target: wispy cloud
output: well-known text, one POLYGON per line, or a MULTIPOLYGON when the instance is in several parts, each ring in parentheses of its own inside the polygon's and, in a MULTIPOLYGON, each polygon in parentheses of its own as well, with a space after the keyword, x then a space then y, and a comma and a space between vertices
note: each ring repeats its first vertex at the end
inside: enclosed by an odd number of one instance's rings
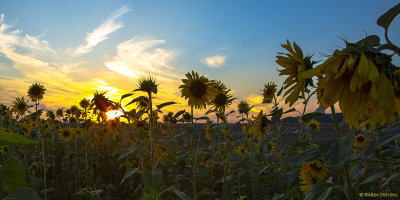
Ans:
POLYGON ((117 45, 117 55, 110 59, 105 62, 105 65, 111 70, 131 78, 136 78, 141 75, 151 74, 155 75, 159 77, 170 78, 179 78, 177 74, 172 71, 174 68, 167 63, 174 58, 177 54, 177 52, 173 50, 168 50, 161 48, 154 48, 158 45, 165 43, 165 41, 163 40, 146 39, 135 37, 117 45))
POLYGON ((114 12, 111 16, 98 27, 91 32, 87 33, 86 42, 75 49, 74 53, 77 55, 87 54, 88 53, 101 42, 107 39, 108 39, 108 35, 118 30, 123 27, 123 24, 115 21, 117 19, 124 14, 130 11, 130 9, 126 6, 124 6, 114 12))
POLYGON ((210 57, 206 57, 206 58, 202 60, 202 63, 212 68, 216 68, 221 66, 225 64, 226 58, 226 56, 222 55, 217 55, 210 57))

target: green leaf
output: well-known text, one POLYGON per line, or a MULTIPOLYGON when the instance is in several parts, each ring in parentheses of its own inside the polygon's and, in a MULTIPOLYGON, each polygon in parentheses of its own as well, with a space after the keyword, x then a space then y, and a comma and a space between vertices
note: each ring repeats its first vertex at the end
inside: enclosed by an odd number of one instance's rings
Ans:
POLYGON ((179 158, 174 154, 170 152, 169 152, 164 153, 166 154, 166 158, 170 161, 177 164, 179 162, 179 158))
POLYGON ((330 165, 334 168, 339 169, 346 161, 349 155, 351 154, 355 139, 355 137, 353 133, 349 133, 344 137, 340 139, 331 140, 331 141, 325 144, 321 144, 320 147, 321 154, 322 156, 322 160, 329 164, 330 165))
POLYGON ((281 174, 278 178, 279 181, 283 183, 287 186, 290 186, 297 177, 298 176, 298 172, 297 170, 293 170, 287 173, 281 174))
POLYGON ((161 169, 158 169, 158 168, 151 172, 147 170, 142 173, 144 186, 150 193, 156 193, 157 190, 161 182, 162 174, 162 173, 161 169))
POLYGON ((394 173, 396 174, 392 174, 385 182, 381 187, 381 188, 385 188, 383 187, 388 184, 394 179, 400 176, 400 173, 394 173))
POLYGON ((159 110, 164 107, 169 105, 176 104, 178 103, 174 102, 165 102, 167 103, 163 103, 161 104, 156 106, 158 110, 159 110))
POLYGON ((279 200, 284 199, 285 195, 285 193, 282 194, 276 193, 272 198, 271 200, 279 200))
POLYGON ((233 110, 231 111, 224 116, 229 116, 230 114, 235 113, 235 110, 233 110))
POLYGON ((128 171, 126 171, 126 173, 120 184, 122 184, 125 180, 131 176, 136 173, 140 173, 140 171, 139 167, 132 170, 128 171))
POLYGON ((320 116, 325 114, 323 113, 318 112, 314 112, 312 113, 308 113, 304 115, 303 115, 301 119, 302 119, 303 123, 306 123, 315 117, 320 116))
POLYGON ((178 117, 184 113, 185 113, 185 110, 180 110, 182 111, 178 111, 173 117, 172 120, 174 120, 178 118, 178 117))
POLYGON ((280 109, 276 110, 275 110, 271 113, 272 117, 271 121, 272 121, 276 122, 280 120, 283 114, 283 111, 281 107, 280 109))
POLYGON ((132 93, 127 93, 129 94, 125 94, 121 96, 121 101, 125 98, 130 96, 134 94, 132 93))
POLYGON ((303 152, 298 155, 292 160, 291 160, 289 164, 293 166, 296 165, 301 164, 305 162, 307 162, 318 159, 321 156, 319 147, 313 147, 303 152))
POLYGON ((125 105, 126 106, 128 106, 133 103, 138 102, 144 101, 145 98, 148 98, 144 96, 140 96, 136 98, 132 100, 132 101, 125 105))
POLYGON ((119 161, 124 158, 128 156, 129 155, 138 148, 138 144, 135 144, 133 145, 128 148, 119 156, 118 161, 119 161))
POLYGON ((400 125, 398 122, 397 124, 393 124, 383 129, 379 134, 378 138, 370 144, 370 148, 373 150, 377 148, 390 142, 396 138, 400 137, 400 125))
POLYGON ((40 198, 36 192, 36 191, 31 188, 25 187, 19 187, 9 194, 4 200, 40 200, 40 198))
POLYGON ((397 5, 393 7, 381 16, 379 18, 377 21, 377 24, 385 29, 386 33, 389 27, 389 26, 393 20, 400 12, 400 4, 397 4, 397 5))
POLYGON ((294 108, 292 108, 288 110, 283 113, 284 114, 285 114, 296 111, 296 109, 294 108))
POLYGON ((0 146, 3 145, 22 145, 35 143, 35 141, 30 140, 20 135, 16 134, 9 129, 0 128, 0 146))
POLYGON ((386 168, 380 168, 375 171, 368 177, 362 182, 360 183, 361 185, 369 183, 380 178, 386 174, 387 172, 391 171, 390 169, 386 168))
POLYGON ((197 123, 197 120, 208 120, 206 121, 210 120, 209 117, 205 116, 201 116, 203 117, 195 118, 194 118, 197 123))
POLYGON ((173 192, 182 200, 190 200, 191 198, 183 192, 179 191, 175 186, 172 186, 173 192))
POLYGON ((26 185, 25 178, 25 171, 21 162, 21 161, 15 158, 12 158, 8 160, 0 167, 0 182, 4 183, 6 185, 5 189, 8 193, 19 187, 22 187, 26 185))

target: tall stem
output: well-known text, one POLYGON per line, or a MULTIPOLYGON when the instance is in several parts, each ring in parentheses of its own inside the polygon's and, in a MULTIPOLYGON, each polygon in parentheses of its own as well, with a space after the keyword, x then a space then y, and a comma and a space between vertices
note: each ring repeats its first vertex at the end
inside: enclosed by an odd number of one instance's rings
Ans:
POLYGON ((148 92, 149 100, 150 118, 149 122, 150 128, 150 136, 151 154, 151 163, 152 171, 154 171, 154 164, 155 166, 154 157, 154 132, 153 121, 154 119, 152 105, 152 97, 151 92, 148 92))
MULTIPOLYGON (((195 136, 193 132, 192 137, 192 171, 193 169, 192 174, 193 192, 193 199, 196 200, 197 198, 197 189, 196 172, 197 163, 196 160, 195 142, 194 140, 195 136)), ((191 106, 191 116, 192 132, 194 129, 194 121, 193 106, 191 106)))

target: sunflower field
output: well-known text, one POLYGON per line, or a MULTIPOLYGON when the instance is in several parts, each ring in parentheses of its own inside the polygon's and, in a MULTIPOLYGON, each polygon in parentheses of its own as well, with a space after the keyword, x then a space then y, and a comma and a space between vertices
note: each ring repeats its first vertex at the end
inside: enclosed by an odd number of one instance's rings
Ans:
POLYGON ((173 113, 166 110, 173 102, 166 102, 155 106, 152 99, 157 98, 158 86, 156 77, 151 76, 139 78, 136 90, 121 96, 119 102, 110 100, 106 92, 96 91, 91 99, 83 99, 67 110, 59 109, 55 111, 38 109, 42 99, 46 98, 46 86, 36 82, 28 88, 27 97, 17 97, 11 105, 0 104, 0 198, 9 200, 38 199, 88 199, 195 200, 218 199, 222 200, 301 199, 362 199, 369 197, 399 199, 400 183, 400 67, 393 64, 392 56, 400 56, 400 48, 389 40, 387 33, 390 24, 400 12, 400 3, 379 17, 377 24, 385 29, 385 44, 377 35, 371 35, 353 43, 345 40, 345 48, 337 49, 323 61, 317 62, 294 42, 288 41, 282 45, 283 51, 276 56, 276 63, 280 66, 279 75, 287 78, 281 87, 272 82, 267 82, 262 89, 263 103, 273 105, 273 109, 268 114, 261 111, 255 116, 249 116, 252 105, 241 99, 235 111, 227 112, 228 108, 236 98, 231 95, 232 91, 222 81, 212 80, 193 71, 186 73, 179 88, 190 109, 173 113), (318 119, 325 114, 326 109, 330 115, 334 138, 323 140, 325 130, 318 119), (317 98, 319 107, 315 112, 305 113, 310 98, 317 98), (227 117, 234 112, 240 113, 238 122, 228 122, 227 117), (207 109, 206 116, 192 116, 195 110, 207 109), (122 113, 119 117, 107 119, 109 110, 122 113), (278 97, 284 97, 289 110, 279 106, 278 97), (303 111, 291 108, 296 101, 304 104, 303 111), (286 121, 296 121, 295 126, 285 126, 286 121), (125 110, 127 105, 135 105, 135 109, 125 110), (212 122, 208 115, 215 115, 217 120, 212 122), (341 114, 335 109, 334 104, 339 106, 341 114), (286 140, 288 136, 295 139, 286 140), (293 117, 282 117, 287 114, 293 117))

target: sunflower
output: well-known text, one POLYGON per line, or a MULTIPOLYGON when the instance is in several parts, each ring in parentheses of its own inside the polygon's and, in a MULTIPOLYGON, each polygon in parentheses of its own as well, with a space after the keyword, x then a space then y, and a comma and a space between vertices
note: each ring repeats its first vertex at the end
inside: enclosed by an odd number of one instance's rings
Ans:
POLYGON ((305 88, 309 85, 313 85, 311 78, 306 78, 302 75, 305 71, 312 69, 312 66, 317 62, 311 61, 311 56, 303 56, 303 53, 300 47, 294 42, 292 47, 288 40, 286 45, 280 45, 290 53, 277 53, 281 55, 275 57, 277 58, 276 62, 285 69, 281 70, 277 70, 281 73, 278 75, 288 75, 288 78, 284 82, 284 89, 290 88, 285 92, 284 96, 288 95, 284 103, 289 103, 289 106, 291 106, 296 102, 299 97, 301 91, 301 96, 304 96, 304 92, 305 88))
POLYGON ((108 112, 110 107, 111 107, 112 101, 110 100, 105 96, 106 92, 100 92, 96 91, 92 100, 91 101, 91 107, 95 106, 94 111, 94 112, 96 115, 98 110, 102 112, 108 112))
POLYGON ((313 119, 312 119, 305 125, 311 130, 316 130, 318 133, 320 130, 320 123, 317 121, 313 119))
POLYGON ((29 88, 28 93, 28 97, 33 101, 37 101, 42 100, 46 90, 43 85, 39 84, 36 81, 36 83, 31 85, 29 88))
POLYGON ((211 155, 207 154, 206 153, 202 160, 201 164, 205 167, 208 168, 213 166, 213 163, 211 162, 207 162, 211 157, 211 155))
POLYGON ((83 109, 87 109, 90 105, 90 101, 88 99, 84 98, 79 102, 79 104, 83 109))
POLYGON ((80 128, 76 128, 72 131, 74 132, 76 136, 81 137, 85 136, 84 135, 84 131, 80 128))
POLYGON ((238 109, 239 114, 244 114, 248 115, 249 112, 251 108, 250 107, 248 102, 243 100, 241 100, 238 105, 237 107, 238 109))
POLYGON ((167 114, 163 116, 163 121, 165 124, 172 125, 177 123, 177 119, 173 117, 174 113, 172 112, 168 112, 167 114))
POLYGON ((357 135, 355 138, 355 140, 354 147, 358 147, 359 148, 364 147, 369 141, 370 140, 363 135, 357 135))
POLYGON ((38 169, 38 165, 35 161, 33 162, 29 165, 29 169, 36 170, 38 169))
POLYGON ((262 93, 263 97, 263 103, 271 103, 275 95, 277 85, 276 84, 272 82, 268 82, 268 83, 264 85, 263 94, 262 93))
POLYGON ((55 115, 53 111, 46 111, 46 115, 48 119, 54 120, 55 119, 55 115))
POLYGON ((247 197, 244 195, 240 195, 240 197, 235 200, 243 200, 247 197))
POLYGON ((72 105, 69 110, 70 110, 71 114, 76 117, 78 118, 78 116, 79 116, 81 112, 79 108, 75 105, 72 105))
POLYGON ((63 117, 64 115, 63 109, 61 108, 60 108, 56 111, 56 115, 59 117, 63 117))
POLYGON ((234 149, 235 152, 241 155, 245 152, 245 149, 243 145, 239 146, 235 146, 234 149))
POLYGON ((209 100, 213 94, 212 82, 210 82, 207 78, 203 76, 199 76, 197 72, 192 71, 192 73, 188 73, 184 75, 188 78, 186 79, 182 79, 183 84, 178 87, 181 89, 181 96, 188 100, 189 107, 190 106, 199 109, 206 108, 206 105, 209 100))
POLYGON ((139 78, 137 84, 138 82, 138 89, 134 90, 136 91, 140 91, 147 92, 148 94, 152 93, 157 94, 157 90, 158 84, 157 86, 156 79, 154 77, 150 76, 146 77, 143 77, 139 78))
POLYGON ((360 122, 364 122, 369 127, 374 127, 378 124, 396 121, 395 114, 400 112, 400 93, 396 93, 397 89, 395 71, 396 67, 391 63, 391 56, 381 53, 376 44, 371 44, 364 39, 356 43, 350 43, 346 42, 346 48, 334 51, 333 55, 320 65, 303 75, 308 78, 317 75, 319 76, 318 91, 321 91, 318 95, 318 103, 324 109, 338 102, 347 124, 351 127, 360 128, 360 122))
POLYGON ((329 170, 329 166, 322 162, 318 160, 314 160, 304 163, 303 163, 300 175, 300 182, 301 184, 300 189, 306 194, 308 193, 313 186, 318 180, 322 180, 325 176, 326 177, 329 170))
POLYGON ((249 132, 257 136, 259 140, 262 140, 262 137, 267 134, 269 133, 270 129, 268 126, 268 121, 269 121, 266 115, 264 115, 262 110, 261 110, 256 118, 254 123, 249 130, 249 132))
POLYGON ((232 90, 228 89, 227 90, 219 91, 217 91, 213 97, 209 100, 209 103, 212 107, 212 109, 216 110, 221 113, 224 113, 226 108, 233 103, 231 102, 237 98, 232 98, 232 96, 228 93, 232 90))
POLYGON ((28 99, 25 103, 24 97, 20 98, 18 96, 14 102, 13 100, 12 111, 14 113, 18 116, 22 116, 27 112, 29 107, 27 103, 28 103, 29 100, 28 99))
POLYGON ((1 146, 0 147, 0 154, 6 154, 8 151, 8 146, 7 145, 3 145, 1 146))
POLYGON ((31 134, 31 127, 30 123, 26 122, 22 124, 20 128, 20 134, 27 136, 30 136, 31 134))
POLYGON ((69 141, 74 137, 73 134, 73 130, 72 130, 69 128, 64 128, 60 130, 58 134, 59 138, 64 142, 68 142, 69 141))
POLYGON ((212 128, 209 123, 207 123, 205 129, 205 135, 207 140, 212 140, 213 136, 213 132, 212 128))

